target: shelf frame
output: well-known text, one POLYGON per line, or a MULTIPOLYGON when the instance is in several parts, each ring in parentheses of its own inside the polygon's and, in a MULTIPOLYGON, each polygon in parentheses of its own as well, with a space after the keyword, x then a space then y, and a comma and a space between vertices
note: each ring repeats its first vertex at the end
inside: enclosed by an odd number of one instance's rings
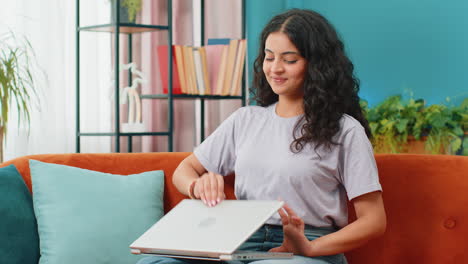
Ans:
POLYGON ((94 25, 79 27, 76 29, 79 31, 102 32, 116 33, 116 27, 120 27, 119 32, 128 34, 148 32, 161 31, 165 31, 169 30, 169 26, 153 25, 142 24, 126 23, 110 23, 108 24, 94 25))
MULTIPOLYGON (((236 96, 177 94, 173 94, 173 52, 172 48, 168 48, 168 69, 169 75, 168 90, 168 94, 147 94, 141 95, 141 99, 163 99, 168 100, 168 131, 160 132, 122 132, 120 125, 120 82, 119 67, 120 55, 118 51, 120 50, 120 34, 128 34, 128 56, 130 63, 132 60, 132 34, 162 31, 167 31, 168 35, 168 47, 172 47, 173 43, 172 27, 173 21, 172 12, 168 11, 167 25, 154 25, 130 23, 121 23, 120 18, 120 1, 114 1, 113 11, 115 15, 115 19, 112 23, 104 24, 80 26, 80 0, 76 0, 76 67, 76 151, 78 154, 81 150, 81 137, 88 136, 115 136, 115 152, 120 152, 120 137, 128 137, 127 148, 129 152, 132 152, 132 137, 137 136, 168 136, 168 151, 173 152, 174 128, 174 100, 184 99, 189 100, 200 100, 201 121, 200 130, 201 141, 205 140, 204 126, 205 128, 205 100, 241 100, 242 106, 246 106, 245 75, 246 63, 243 69, 242 83, 243 87, 242 92, 240 96, 236 96), (81 117, 80 110, 80 32, 107 32, 115 35, 113 44, 116 51, 114 57, 116 62, 114 66, 115 108, 114 132, 82 132, 80 124, 81 117)), ((204 28, 205 24, 205 0, 201 0, 201 45, 204 45, 205 36, 205 32, 204 28)), ((246 39, 245 8, 245 0, 242 0, 242 38, 246 39)), ((172 10, 172 0, 167 0, 167 10, 172 10)), ((132 74, 129 70, 129 85, 131 85, 132 79, 132 74)))
MULTIPOLYGON (((207 95, 187 94, 173 94, 172 97, 174 99, 199 99, 204 100, 208 99, 215 100, 223 100, 230 99, 234 100, 243 99, 243 97, 241 96, 234 96, 228 95, 224 96, 218 95, 207 95)), ((168 99, 169 95, 167 94, 142 94, 140 99, 168 99)))

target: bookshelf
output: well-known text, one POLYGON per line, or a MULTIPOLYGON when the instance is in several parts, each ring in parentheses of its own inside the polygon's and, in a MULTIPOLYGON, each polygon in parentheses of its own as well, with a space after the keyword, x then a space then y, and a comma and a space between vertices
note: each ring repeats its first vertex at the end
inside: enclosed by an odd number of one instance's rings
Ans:
MULTIPOLYGON (((81 152, 81 138, 90 136, 97 137, 114 137, 114 152, 121 152, 121 137, 127 137, 127 151, 132 153, 132 138, 136 136, 163 136, 168 138, 167 142, 168 144, 167 148, 169 152, 173 152, 174 132, 174 100, 198 100, 200 103, 200 130, 201 142, 205 137, 204 131, 205 121, 205 102, 208 100, 241 100, 242 106, 246 106, 245 75, 246 64, 242 69, 241 94, 236 96, 230 95, 208 95, 186 94, 173 94, 173 48, 167 49, 168 85, 168 92, 163 94, 141 94, 141 100, 167 100, 167 123, 167 130, 163 131, 139 132, 126 132, 122 131, 122 125, 120 119, 120 93, 121 87, 119 87, 120 80, 119 63, 114 64, 114 79, 113 83, 114 95, 114 119, 113 123, 114 131, 102 132, 83 132, 80 125, 81 115, 80 111, 81 107, 80 96, 80 35, 84 32, 106 32, 115 36, 126 34, 128 37, 127 52, 128 62, 132 62, 132 35, 160 31, 167 32, 168 48, 173 46, 172 29, 173 22, 172 13, 172 0, 160 0, 167 1, 167 25, 138 24, 134 23, 125 23, 120 21, 120 1, 112 1, 112 7, 115 19, 110 23, 80 26, 80 0, 76 0, 76 153, 81 152)), ((201 45, 204 46, 204 19, 205 1, 201 0, 201 45)), ((242 38, 245 39, 245 0, 240 0, 242 3, 242 38)), ((120 51, 120 37, 114 37, 112 45, 114 51, 120 51)), ((120 62, 119 52, 114 52, 113 56, 114 62, 120 62)), ((129 86, 132 81, 131 70, 128 77, 129 86)))

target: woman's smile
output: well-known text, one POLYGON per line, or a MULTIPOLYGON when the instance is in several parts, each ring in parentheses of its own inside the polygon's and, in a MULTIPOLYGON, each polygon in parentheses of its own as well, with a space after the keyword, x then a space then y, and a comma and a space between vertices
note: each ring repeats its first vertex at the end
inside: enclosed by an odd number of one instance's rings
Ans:
POLYGON ((275 84, 279 85, 284 84, 287 80, 287 78, 279 77, 270 77, 273 81, 275 84))

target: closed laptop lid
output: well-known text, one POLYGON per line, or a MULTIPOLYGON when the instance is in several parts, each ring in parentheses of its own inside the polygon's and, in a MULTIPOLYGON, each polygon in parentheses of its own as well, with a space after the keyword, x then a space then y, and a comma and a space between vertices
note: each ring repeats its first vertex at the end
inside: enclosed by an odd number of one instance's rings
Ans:
POLYGON ((140 249, 142 253, 151 253, 193 255, 201 256, 204 255, 212 257, 222 254, 231 254, 272 216, 283 205, 282 201, 225 200, 214 207, 209 207, 205 205, 199 200, 191 200, 187 199, 182 201, 155 224, 139 238, 129 246, 133 249, 140 249))

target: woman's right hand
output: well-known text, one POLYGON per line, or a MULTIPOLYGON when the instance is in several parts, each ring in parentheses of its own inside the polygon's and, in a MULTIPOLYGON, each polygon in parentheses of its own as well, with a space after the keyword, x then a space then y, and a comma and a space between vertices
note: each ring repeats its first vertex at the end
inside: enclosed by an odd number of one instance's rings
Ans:
POLYGON ((212 172, 206 172, 196 180, 193 191, 195 198, 200 199, 204 202, 204 204, 210 207, 214 206, 221 202, 221 201, 225 199, 224 186, 224 179, 222 175, 216 174, 212 172))

